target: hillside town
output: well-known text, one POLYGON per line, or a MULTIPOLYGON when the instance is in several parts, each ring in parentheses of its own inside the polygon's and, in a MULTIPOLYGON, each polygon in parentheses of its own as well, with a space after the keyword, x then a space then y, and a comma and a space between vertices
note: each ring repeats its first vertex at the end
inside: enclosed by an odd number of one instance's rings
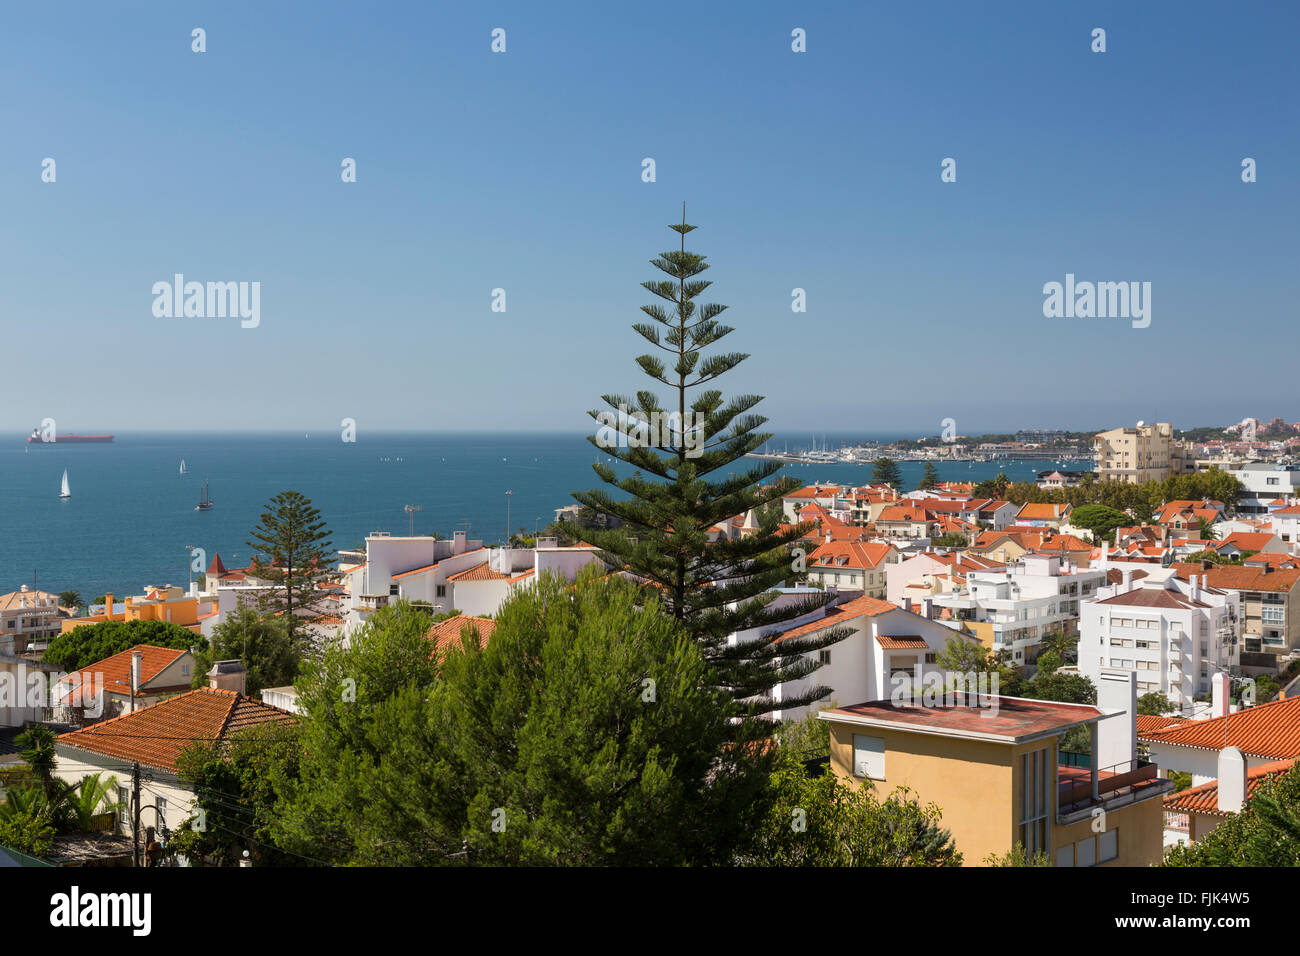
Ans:
MULTIPOLYGON (((857 486, 812 482, 703 529, 709 550, 740 548, 767 532, 783 536, 789 567, 764 598, 783 620, 730 633, 728 647, 756 641, 799 648, 808 666, 771 688, 770 729, 813 726, 826 736, 825 773, 886 794, 901 786, 941 811, 943 825, 968 866, 1019 854, 1059 867, 1156 865, 1196 844, 1246 807, 1265 782, 1288 774, 1300 755, 1300 466, 1260 454, 1257 446, 1214 449, 1178 440, 1167 423, 1113 429, 1094 436, 1095 471, 1040 471, 1038 483, 927 481, 911 490, 883 480, 857 486), (1126 511, 1103 504, 1130 491, 1204 480, 1226 497, 1144 499, 1126 511)), ((274 733, 317 715, 320 701, 304 701, 302 679, 267 685, 279 671, 258 657, 258 626, 296 627, 304 659, 354 652, 401 614, 416 614, 431 660, 489 649, 506 610, 540 588, 616 578, 637 589, 656 583, 585 538, 617 534, 618 519, 568 504, 545 532, 504 542, 375 531, 358 547, 292 571, 273 555, 233 569, 215 552, 189 586, 152 585, 78 609, 51 593, 22 587, 0 598, 0 780, 12 795, 39 761, 32 728, 45 729, 51 778, 84 800, 83 820, 30 853, 0 845, 0 854, 67 865, 193 866, 222 856, 202 840, 178 841, 211 806, 185 749, 191 738, 226 747, 251 727, 274 733), (94 660, 95 640, 108 650, 132 628, 141 636, 94 660)))

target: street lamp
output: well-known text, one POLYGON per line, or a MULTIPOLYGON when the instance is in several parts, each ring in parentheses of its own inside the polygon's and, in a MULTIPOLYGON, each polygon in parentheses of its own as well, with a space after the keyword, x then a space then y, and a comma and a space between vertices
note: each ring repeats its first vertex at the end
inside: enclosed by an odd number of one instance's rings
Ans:
POLYGON ((511 498, 513 494, 513 490, 506 490, 505 492, 507 509, 507 518, 505 540, 506 547, 509 545, 510 537, 510 510, 511 498))

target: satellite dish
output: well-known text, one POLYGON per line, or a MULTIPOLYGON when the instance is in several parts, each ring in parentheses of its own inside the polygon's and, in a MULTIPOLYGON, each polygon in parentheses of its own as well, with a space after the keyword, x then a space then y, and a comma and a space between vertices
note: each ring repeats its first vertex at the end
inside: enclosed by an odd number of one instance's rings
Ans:
POLYGON ((1136 423, 1137 427, 1143 427, 1145 422, 1140 420, 1136 423))

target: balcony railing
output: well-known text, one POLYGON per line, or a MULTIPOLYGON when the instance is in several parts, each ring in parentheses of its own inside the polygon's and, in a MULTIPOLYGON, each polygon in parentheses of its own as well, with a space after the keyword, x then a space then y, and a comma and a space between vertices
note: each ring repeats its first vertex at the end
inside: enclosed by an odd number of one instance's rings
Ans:
POLYGON ((1172 788, 1172 782, 1160 779, 1158 766, 1150 761, 1136 759, 1097 769, 1097 793, 1094 798, 1091 776, 1080 767, 1070 768, 1068 774, 1060 771, 1067 768, 1058 767, 1058 815, 1062 817, 1100 805, 1131 802, 1141 797, 1145 791, 1162 792, 1172 788))

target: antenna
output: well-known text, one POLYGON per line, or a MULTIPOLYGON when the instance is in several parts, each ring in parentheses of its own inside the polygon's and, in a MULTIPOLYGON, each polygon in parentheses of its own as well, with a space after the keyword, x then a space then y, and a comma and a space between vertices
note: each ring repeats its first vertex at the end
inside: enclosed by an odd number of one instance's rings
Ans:
POLYGON ((408 514, 409 522, 409 532, 408 536, 414 536, 413 527, 414 517, 414 513, 422 510, 422 506, 408 504, 404 506, 404 511, 408 514))

